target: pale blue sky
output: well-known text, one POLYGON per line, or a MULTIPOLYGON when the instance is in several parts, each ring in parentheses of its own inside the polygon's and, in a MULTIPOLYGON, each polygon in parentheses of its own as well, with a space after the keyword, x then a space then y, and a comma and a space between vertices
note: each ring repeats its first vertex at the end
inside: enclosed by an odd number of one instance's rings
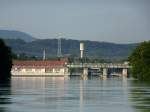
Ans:
POLYGON ((0 29, 17 30, 29 33, 33 36, 39 38, 55 38, 58 32, 63 32, 63 38, 77 39, 84 40, 94 40, 111 42, 120 43, 129 43, 140 42, 146 40, 150 40, 150 0, 0 0, 0 29))

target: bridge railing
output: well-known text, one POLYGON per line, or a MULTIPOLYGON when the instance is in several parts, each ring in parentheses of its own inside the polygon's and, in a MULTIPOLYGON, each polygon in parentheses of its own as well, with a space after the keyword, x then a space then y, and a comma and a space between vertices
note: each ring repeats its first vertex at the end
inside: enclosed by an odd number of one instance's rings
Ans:
POLYGON ((129 68, 131 67, 127 64, 121 63, 71 63, 67 65, 69 68, 79 68, 86 67, 91 68, 89 67, 96 68, 129 68))

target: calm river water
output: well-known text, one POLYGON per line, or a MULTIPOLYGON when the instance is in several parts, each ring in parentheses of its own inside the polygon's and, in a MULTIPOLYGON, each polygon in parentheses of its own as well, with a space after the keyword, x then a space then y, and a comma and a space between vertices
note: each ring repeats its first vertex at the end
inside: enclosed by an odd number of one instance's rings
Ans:
POLYGON ((105 80, 101 80, 98 78, 93 77, 93 78, 86 80, 82 80, 79 78, 75 78, 65 79, 62 77, 51 78, 49 77, 44 78, 44 77, 17 77, 13 77, 9 85, 0 85, 0 112, 150 112, 150 88, 149 84, 137 83, 130 79, 122 79, 117 78, 105 80))

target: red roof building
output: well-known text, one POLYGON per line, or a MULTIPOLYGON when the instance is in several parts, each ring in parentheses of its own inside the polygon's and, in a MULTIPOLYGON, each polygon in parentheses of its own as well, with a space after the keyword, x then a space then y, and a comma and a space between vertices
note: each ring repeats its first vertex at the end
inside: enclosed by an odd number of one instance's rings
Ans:
POLYGON ((43 67, 42 68, 44 67, 45 68, 50 68, 55 67, 53 68, 65 67, 67 63, 68 62, 62 61, 15 61, 17 60, 13 61, 13 66, 17 67, 15 66, 26 68, 30 67, 34 68, 32 67, 37 68, 43 67))
POLYGON ((26 61, 19 61, 15 60, 13 61, 12 74, 14 76, 61 76, 68 75, 68 73, 67 62, 65 61, 38 61, 40 60, 36 61, 32 61, 34 60, 28 61, 30 60, 26 61))

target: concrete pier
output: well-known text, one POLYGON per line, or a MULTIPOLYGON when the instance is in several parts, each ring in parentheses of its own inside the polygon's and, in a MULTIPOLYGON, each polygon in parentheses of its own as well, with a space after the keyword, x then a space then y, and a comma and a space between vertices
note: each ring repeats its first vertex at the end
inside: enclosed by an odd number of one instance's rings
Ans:
POLYGON ((81 77, 83 78, 81 79, 88 79, 88 68, 86 67, 83 68, 83 73, 81 77))
POLYGON ((127 68, 123 68, 122 71, 122 75, 123 77, 127 77, 128 75, 128 69, 127 68))
POLYGON ((88 68, 86 67, 84 68, 83 69, 83 75, 88 75, 88 68))
POLYGON ((108 69, 107 68, 103 68, 103 72, 101 76, 100 77, 100 78, 105 80, 106 78, 107 80, 108 69))

